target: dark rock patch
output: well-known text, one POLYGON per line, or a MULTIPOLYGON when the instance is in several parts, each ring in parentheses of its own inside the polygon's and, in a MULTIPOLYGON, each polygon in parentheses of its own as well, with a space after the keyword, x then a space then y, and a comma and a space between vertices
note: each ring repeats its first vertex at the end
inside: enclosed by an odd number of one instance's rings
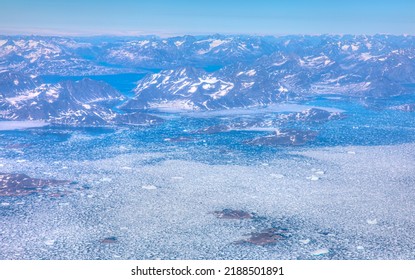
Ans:
POLYGON ((315 108, 311 108, 301 112, 293 113, 287 115, 286 117, 288 120, 305 122, 318 123, 326 122, 331 120, 335 120, 342 119, 346 117, 343 113, 337 112, 331 112, 321 109, 315 108))
POLYGON ((70 181, 62 180, 46 179, 42 179, 32 178, 24 174, 0 173, 0 196, 22 196, 29 195, 35 193, 41 192, 43 188, 55 185, 61 185, 70 183, 70 181))
POLYGON ((58 192, 50 193, 49 196, 55 198, 61 198, 66 196, 72 193, 73 192, 67 191, 60 191, 58 192))
POLYGON ((245 240, 243 240, 237 243, 248 243, 261 246, 267 245, 271 245, 275 244, 280 241, 286 239, 288 236, 288 230, 280 228, 278 228, 272 227, 274 228, 270 228, 263 230, 259 232, 255 232, 251 233, 249 238, 245 240))
POLYGON ((118 239, 116 237, 112 236, 113 237, 107 237, 101 240, 100 239, 100 243, 105 244, 113 244, 118 243, 118 239))
POLYGON ((253 213, 249 213, 245 211, 241 210, 240 210, 225 209, 221 211, 217 211, 213 212, 216 217, 220 219, 251 219, 255 216, 254 215, 253 213))

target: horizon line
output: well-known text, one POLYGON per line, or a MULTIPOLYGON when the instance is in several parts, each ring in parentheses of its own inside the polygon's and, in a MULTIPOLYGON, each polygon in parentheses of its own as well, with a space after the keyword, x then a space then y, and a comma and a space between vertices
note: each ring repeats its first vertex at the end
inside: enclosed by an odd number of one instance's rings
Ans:
POLYGON ((132 37, 142 37, 151 36, 163 38, 167 38, 189 36, 202 36, 223 35, 228 36, 232 35, 243 36, 253 36, 264 37, 271 36, 275 37, 292 36, 321 36, 325 35, 336 36, 346 36, 350 35, 355 36, 374 36, 378 35, 411 37, 415 35, 415 34, 401 33, 384 33, 380 32, 376 33, 344 33, 342 32, 336 33, 274 33, 250 32, 246 33, 232 32, 187 32, 174 32, 152 31, 118 31, 102 32, 88 31, 84 32, 68 31, 46 30, 48 29, 34 30, 14 30, 6 29, 4 30, 0 29, 0 36, 23 36, 58 37, 132 37))
POLYGON ((369 37, 380 36, 413 37, 415 37, 415 35, 404 33, 400 34, 388 33, 379 33, 369 34, 361 33, 357 34, 353 33, 297 33, 275 34, 268 34, 246 33, 221 33, 217 32, 207 33, 188 33, 168 34, 170 35, 163 34, 163 35, 154 33, 126 34, 103 33, 81 34, 72 33, 70 34, 57 34, 49 33, 51 34, 21 33, 4 33, 0 32, 0 36, 5 37, 17 37, 21 36, 30 37, 32 36, 37 37, 45 37, 78 38, 108 37, 113 37, 124 38, 133 37, 137 38, 142 37, 156 37, 165 39, 177 37, 194 36, 192 37, 203 36, 212 36, 216 35, 229 36, 242 36, 265 37, 272 37, 279 38, 277 37, 298 36, 308 36, 312 37, 325 36, 367 36, 369 37))

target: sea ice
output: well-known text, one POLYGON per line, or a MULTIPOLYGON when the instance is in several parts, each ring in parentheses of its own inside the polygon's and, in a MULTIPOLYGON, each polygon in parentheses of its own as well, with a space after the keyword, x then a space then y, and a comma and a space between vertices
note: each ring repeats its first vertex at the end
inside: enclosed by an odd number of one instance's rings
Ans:
POLYGON ((241 159, 229 164, 214 158, 216 153, 205 153, 211 158, 193 159, 194 148, 175 146, 169 151, 149 151, 148 146, 131 153, 81 161, 62 159, 57 166, 50 163, 56 158, 32 158, 23 166, 11 158, 2 160, 8 170, 18 170, 32 176, 50 172, 51 177, 78 181, 79 185, 71 186, 73 192, 58 198, 35 194, 22 198, 13 198, 12 207, 2 207, 3 212, 16 209, 0 216, 0 232, 7 242, 0 242, 0 259, 16 258, 20 247, 24 246, 24 254, 17 258, 38 259, 112 259, 115 254, 123 259, 233 259, 308 259, 312 258, 355 259, 413 259, 414 246, 414 196, 413 187, 415 168, 413 162, 414 144, 408 145, 352 147, 360 157, 348 157, 343 147, 305 148, 289 150, 294 157, 282 157, 280 153, 274 157, 260 158, 248 162, 240 151, 233 150, 241 159), (283 238, 275 238, 274 243, 263 246, 252 246, 236 243, 255 230, 257 237, 265 237, 271 232, 262 230, 274 227, 287 228, 283 238), (217 219, 212 213, 223 209, 247 209, 256 215, 251 219, 217 219), (320 180, 317 188, 308 188, 304 178, 323 170, 330 170, 330 180, 320 180), (105 247, 97 241, 111 235, 121 236, 118 244, 105 247), (51 244, 58 250, 45 250, 47 239, 60 240, 51 244), (271 164, 275 173, 259 165, 265 160, 271 164), (119 171, 121 166, 134 166, 134 172, 119 171), (110 184, 98 183, 104 176, 112 179, 110 184), (288 177, 278 181, 279 188, 275 188, 275 180, 283 174, 288 177), (71 166, 66 171, 56 167, 62 165, 71 166), (16 205, 18 201, 26 201, 24 207, 16 205), (376 221, 377 226, 368 226, 369 221, 376 221), (319 166, 314 171, 310 172, 311 166, 319 166), (45 236, 35 240, 33 236, 45 236), (360 244, 364 245, 364 250, 358 248, 360 244), (81 187, 90 184, 90 189, 81 187))

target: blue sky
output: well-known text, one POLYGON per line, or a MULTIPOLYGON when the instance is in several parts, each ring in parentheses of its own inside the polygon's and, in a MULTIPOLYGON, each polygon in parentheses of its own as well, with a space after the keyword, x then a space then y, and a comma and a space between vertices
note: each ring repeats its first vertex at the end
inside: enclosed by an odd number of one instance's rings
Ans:
POLYGON ((229 33, 271 35, 298 34, 373 34, 378 33, 401 34, 415 34, 415 0, 375 1, 349 0, 345 1, 325 0, 254 0, 250 1, 210 0, 201 1, 195 0, 153 0, 149 1, 129 0, 108 1, 104 0, 73 0, 69 1, 53 0, 12 0, 8 1, 0 0, 0 33, 7 34, 62 34, 83 35, 110 34, 125 35, 154 34, 165 36, 188 34, 229 33))

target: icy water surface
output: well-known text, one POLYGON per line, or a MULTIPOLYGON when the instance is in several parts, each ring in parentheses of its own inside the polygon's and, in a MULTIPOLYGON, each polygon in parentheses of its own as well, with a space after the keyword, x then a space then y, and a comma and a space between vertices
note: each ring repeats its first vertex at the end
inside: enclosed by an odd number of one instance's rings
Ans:
POLYGON ((184 114, 159 114, 167 120, 160 126, 136 128, 123 127, 70 129, 50 126, 23 130, 0 131, 0 215, 0 259, 414 259, 415 165, 415 125, 413 113, 388 110, 368 110, 361 106, 324 98, 304 105, 345 110, 346 118, 323 123, 297 123, 281 124, 285 129, 310 130, 318 132, 316 138, 302 145, 264 146, 247 144, 246 140, 266 136, 276 129, 275 125, 235 130, 235 124, 250 120, 273 120, 276 113, 270 112, 231 115, 199 116, 184 114), (23 178, 34 185, 20 193, 18 182, 23 178), (231 124, 233 129, 221 131, 203 129, 211 127, 227 128, 231 124))

